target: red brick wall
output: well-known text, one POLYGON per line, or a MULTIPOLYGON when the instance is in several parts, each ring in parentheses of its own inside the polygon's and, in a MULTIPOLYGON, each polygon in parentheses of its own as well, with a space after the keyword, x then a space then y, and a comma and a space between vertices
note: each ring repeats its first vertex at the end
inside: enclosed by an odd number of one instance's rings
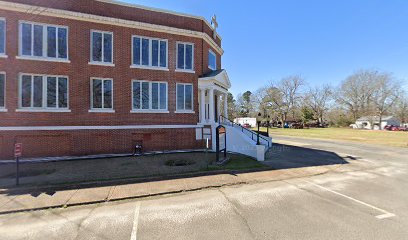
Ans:
MULTIPOLYGON (((201 39, 127 28, 109 25, 97 24, 79 21, 31 15, 0 10, 0 16, 5 17, 7 22, 7 42, 6 51, 8 58, 0 58, 0 71, 6 71, 7 93, 6 106, 9 111, 1 114, 0 122, 1 126, 42 125, 107 125, 130 124, 134 125, 143 124, 194 124, 198 122, 198 76, 208 72, 208 53, 209 45, 201 39), (69 77, 69 105, 72 113, 20 113, 15 112, 18 106, 18 73, 50 74, 55 75, 65 75, 69 77), (18 20, 23 20, 69 26, 69 59, 72 63, 45 62, 41 61, 16 59, 18 52, 18 20), (168 98, 169 114, 130 114, 131 106, 131 79, 159 81, 167 81, 169 94, 168 98), (152 37, 164 38, 169 40, 168 60, 169 71, 134 69, 130 68, 131 62, 131 35, 138 35, 152 37), (90 51, 90 29, 114 32, 114 59, 115 67, 89 65, 90 51), (89 113, 90 99, 90 77, 112 78, 114 87, 114 104, 115 114, 105 113, 89 113), (195 43, 195 74, 175 72, 176 60, 176 40, 195 43), (194 83, 194 106, 195 114, 178 114, 174 113, 176 105, 176 83, 194 83)), ((220 66, 220 56, 217 62, 220 66)))
MULTIPOLYGON (((97 24, 81 21, 0 10, 0 17, 6 17, 7 27, 6 53, 9 58, 0 58, 0 71, 6 72, 6 106, 8 112, 0 112, 0 126, 72 126, 95 125, 141 125, 182 124, 195 125, 199 121, 198 96, 198 77, 208 71, 208 51, 210 47, 203 39, 102 24, 97 24), (69 108, 72 113, 30 113, 16 112, 18 105, 18 73, 61 75, 69 76, 69 108), (18 20, 69 26, 69 59, 72 63, 62 63, 15 59, 18 54, 18 20), (130 68, 131 62, 131 35, 138 35, 168 39, 168 60, 169 71, 134 69, 130 68), (162 114, 130 113, 131 107, 131 83, 133 79, 141 80, 164 81, 168 82, 168 114, 162 114), (89 65, 90 55, 90 29, 114 32, 114 61, 115 67, 89 65), (90 77, 113 78, 114 104, 115 113, 89 113, 90 103, 90 77), (176 60, 176 41, 192 42, 195 46, 194 51, 195 74, 175 72, 176 60), (193 83, 194 89, 194 114, 176 114, 176 83, 193 83)), ((181 149, 201 147, 201 141, 195 141, 195 129, 174 129, 162 130, 77 131, 23 132, 0 132, 0 159, 8 159, 12 157, 13 144, 16 140, 24 143, 25 157, 96 154, 101 153, 116 153, 129 152, 135 142, 141 139, 148 150, 181 149), (56 147, 48 147, 53 143, 58 143, 56 147)), ((174 26, 179 26, 188 29, 196 27, 196 19, 153 13, 144 19, 158 24, 165 19, 171 19, 168 24, 174 26)), ((63 9, 73 2, 81 2, 81 11, 86 11, 84 7, 94 1, 62 1, 51 1, 63 9)), ((35 2, 39 4, 49 3, 50 1, 16 1, 11 2, 35 2)), ((113 14, 126 13, 116 9, 106 13, 113 14)), ((221 56, 217 56, 217 63, 221 68, 221 56)), ((201 27, 205 30, 204 23, 201 27)))
POLYGON ((8 160, 13 159, 13 152, 14 142, 18 142, 23 144, 23 157, 38 157, 75 156, 99 154, 132 153, 133 147, 137 144, 142 143, 145 151, 184 149, 205 148, 203 141, 195 141, 195 129, 156 129, 154 130, 87 130, 65 131, 51 131, 3 132, 0 136, 0 160, 8 160), (7 141, 1 140, 6 138, 7 141))

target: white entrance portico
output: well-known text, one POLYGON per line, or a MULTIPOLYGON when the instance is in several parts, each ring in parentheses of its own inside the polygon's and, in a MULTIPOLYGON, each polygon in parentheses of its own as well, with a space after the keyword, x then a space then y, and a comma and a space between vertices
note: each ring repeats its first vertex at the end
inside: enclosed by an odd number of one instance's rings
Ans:
POLYGON ((212 144, 211 148, 215 151, 216 147, 215 134, 215 130, 218 125, 222 125, 226 128, 227 148, 228 151, 235 152, 247 155, 257 159, 259 161, 263 161, 265 157, 265 153, 272 145, 272 138, 261 136, 258 143, 256 138, 257 134, 250 129, 246 129, 228 119, 228 105, 227 101, 228 95, 228 90, 231 86, 229 78, 225 70, 217 70, 204 75, 198 79, 199 99, 199 117, 200 115, 199 125, 203 126, 202 134, 197 134, 197 139, 210 140, 212 144), (220 115, 225 117, 220 120, 220 115))
POLYGON ((221 70, 213 71, 200 77, 198 80, 199 98, 200 120, 200 124, 205 125, 213 125, 219 121, 219 117, 222 115, 228 117, 228 107, 227 100, 228 90, 231 86, 227 72, 222 69, 221 70), (223 105, 223 107, 220 106, 223 105))

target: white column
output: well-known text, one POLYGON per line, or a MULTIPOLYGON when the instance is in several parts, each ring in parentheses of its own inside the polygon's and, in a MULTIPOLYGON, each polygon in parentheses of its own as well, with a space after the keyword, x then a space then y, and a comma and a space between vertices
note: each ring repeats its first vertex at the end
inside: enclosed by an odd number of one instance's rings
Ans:
POLYGON ((201 123, 205 123, 206 119, 205 118, 205 94, 206 90, 205 89, 201 89, 200 94, 200 111, 201 123))
MULTIPOLYGON (((224 113, 223 113, 225 118, 228 118, 228 104, 227 100, 228 96, 228 93, 226 93, 223 95, 224 105, 224 113)), ((232 118, 231 120, 233 120, 232 118)))
POLYGON ((214 115, 215 111, 214 106, 215 108, 214 103, 214 89, 210 88, 209 91, 209 121, 210 123, 214 123, 215 116, 214 115))
POLYGON ((216 115, 217 122, 219 121, 219 117, 221 114, 221 94, 220 94, 218 95, 217 96, 217 117, 216 115))

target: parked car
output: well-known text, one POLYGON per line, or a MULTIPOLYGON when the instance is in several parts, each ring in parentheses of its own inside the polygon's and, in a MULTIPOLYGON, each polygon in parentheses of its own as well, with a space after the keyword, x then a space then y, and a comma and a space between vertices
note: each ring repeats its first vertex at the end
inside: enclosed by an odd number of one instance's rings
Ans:
POLYGON ((408 131, 408 128, 407 127, 403 127, 392 125, 386 125, 384 128, 384 130, 393 131, 408 131))
POLYGON ((247 123, 245 123, 242 125, 244 128, 249 128, 247 129, 251 128, 251 125, 247 123))
POLYGON ((399 127, 399 131, 408 131, 408 128, 406 127, 399 127))
POLYGON ((398 126, 393 126, 391 129, 391 131, 400 131, 400 127, 398 126))
POLYGON ((391 125, 387 125, 384 127, 384 131, 385 130, 391 131, 391 128, 395 126, 391 125))

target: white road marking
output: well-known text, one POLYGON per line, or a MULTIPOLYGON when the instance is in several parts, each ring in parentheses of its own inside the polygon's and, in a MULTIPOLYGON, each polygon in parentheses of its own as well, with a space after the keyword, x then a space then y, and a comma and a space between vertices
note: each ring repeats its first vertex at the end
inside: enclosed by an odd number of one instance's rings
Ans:
POLYGON ((378 211, 382 213, 382 214, 376 216, 376 218, 381 219, 389 218, 392 217, 396 216, 396 215, 385 210, 374 206, 372 205, 359 200, 346 195, 335 191, 330 189, 314 183, 309 181, 303 180, 303 181, 308 183, 312 185, 327 191, 345 198, 360 204, 378 211))
POLYGON ((137 202, 136 205, 134 213, 134 219, 132 231, 130 240, 136 240, 137 238, 137 234, 138 224, 139 214, 140 210, 141 202, 137 202))
POLYGON ((382 219, 393 217, 397 215, 390 213, 386 213, 388 214, 377 215, 376 218, 381 219, 382 219))

